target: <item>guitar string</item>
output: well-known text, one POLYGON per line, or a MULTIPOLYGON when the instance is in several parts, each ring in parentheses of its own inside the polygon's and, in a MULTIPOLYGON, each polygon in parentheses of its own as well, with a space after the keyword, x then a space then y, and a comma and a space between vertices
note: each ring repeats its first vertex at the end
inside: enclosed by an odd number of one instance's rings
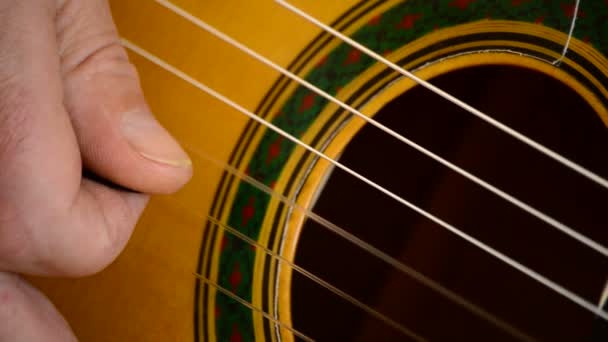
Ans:
POLYGON ((233 38, 220 31, 183 9, 167 0, 152 0, 198 27, 206 31, 243 52, 262 63, 288 77, 331 102, 337 105, 396 139, 406 144, 442 165, 448 168, 473 182, 534 217, 556 229, 608 258, 608 247, 603 245, 526 203, 514 196, 498 188, 458 166, 452 163, 393 130, 333 96, 261 55, 233 38))
MULTIPOLYGON (((578 4, 577 3, 577 5, 578 5, 578 4)), ((565 49, 566 49, 566 48, 565 47, 565 49)))
MULTIPOLYGON (((207 215, 206 219, 217 226, 221 227, 225 231, 250 245, 262 250, 265 253, 278 261, 286 264, 294 270, 343 299, 352 304, 406 336, 418 341, 427 341, 427 340, 408 328, 376 310, 352 296, 334 286, 328 282, 299 266, 293 263, 235 229, 213 217, 211 215, 207 215)), ((204 215, 196 215, 204 219, 204 215)))
MULTIPOLYGON (((204 159, 251 185, 257 189, 278 200, 287 206, 296 209, 325 229, 339 236, 355 246, 384 262, 401 273, 411 278, 478 317, 484 320, 509 334, 514 337, 522 341, 534 341, 534 339, 510 324, 492 314, 480 307, 467 300, 458 294, 448 289, 419 272, 370 244, 364 241, 332 222, 320 216, 291 199, 267 186, 255 178, 240 171, 234 167, 213 157, 207 153, 202 151, 187 144, 182 144, 187 148, 195 155, 204 159)), ((183 207, 185 206, 177 200, 173 200, 183 207)), ((198 216, 202 215, 194 213, 198 216)))
POLYGON ((344 42, 353 47, 377 61, 385 65, 404 76, 412 80, 418 84, 470 113, 519 141, 523 143, 601 186, 608 190, 608 180, 597 174, 574 162, 554 151, 504 124, 457 98, 399 66, 363 45, 357 42, 320 21, 306 12, 283 0, 273 0, 282 6, 344 42))
POLYGON ((316 341, 303 333, 297 330, 291 326, 273 317, 261 309, 244 299, 232 292, 233 291, 228 290, 204 276, 197 273, 192 273, 195 277, 206 283, 230 298, 254 311, 259 312, 262 316, 276 324, 288 330, 305 341, 312 342, 316 341))
POLYGON ((559 66, 565 57, 568 51, 571 40, 575 27, 577 18, 579 14, 579 12, 580 0, 576 0, 575 6, 573 12, 573 19, 572 19, 567 39, 563 48, 563 50, 561 56, 552 63, 554 65, 559 66))
POLYGON ((336 295, 356 306, 370 315, 378 319, 403 334, 417 341, 427 341, 426 339, 387 316, 358 300, 352 296, 332 285, 328 282, 290 261, 258 243, 252 239, 229 226, 208 215, 206 219, 219 226, 224 230, 253 246, 262 250, 268 255, 280 262, 284 263, 299 273, 332 292, 336 295))
MULTIPOLYGON (((209 25, 200 19, 194 16, 188 12, 166 0, 155 0, 156 2, 197 26, 205 30, 220 39, 228 43, 257 60, 294 80, 323 97, 356 115, 392 136, 416 149, 435 160, 478 184, 502 198, 521 208, 525 211, 571 236, 595 250, 605 255, 608 253, 607 249, 599 244, 539 211, 525 203, 447 161, 420 146, 395 132, 374 120, 365 116, 355 109, 338 100, 327 93, 273 62, 257 53, 246 46, 209 25)), ((568 38, 564 47, 563 57, 567 51, 572 34, 575 20, 573 20, 568 38)), ((575 19, 578 11, 579 0, 577 0, 574 15, 575 19)))
POLYGON ((260 117, 223 95, 168 63, 122 37, 122 45, 170 73, 245 115, 312 153, 325 160, 366 184, 449 231, 515 269, 574 303, 607 321, 608 321, 608 314, 584 298, 526 266, 511 258, 461 230, 419 207, 354 171, 344 165, 305 143, 271 123, 260 117))

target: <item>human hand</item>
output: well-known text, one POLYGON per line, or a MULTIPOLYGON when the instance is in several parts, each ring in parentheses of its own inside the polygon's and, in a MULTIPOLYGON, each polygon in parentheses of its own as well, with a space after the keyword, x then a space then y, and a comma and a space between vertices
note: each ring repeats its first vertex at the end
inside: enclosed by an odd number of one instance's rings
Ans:
POLYGON ((190 159, 170 135, 153 118, 142 94, 136 70, 129 62, 113 24, 107 0, 0 0, 0 341, 74 341, 74 337, 65 321, 44 296, 16 275, 20 273, 48 276, 82 276, 98 272, 114 260, 124 247, 151 193, 170 193, 176 191, 190 179, 192 172, 190 159), (82 176, 83 167, 98 176, 133 192, 106 185, 82 176))

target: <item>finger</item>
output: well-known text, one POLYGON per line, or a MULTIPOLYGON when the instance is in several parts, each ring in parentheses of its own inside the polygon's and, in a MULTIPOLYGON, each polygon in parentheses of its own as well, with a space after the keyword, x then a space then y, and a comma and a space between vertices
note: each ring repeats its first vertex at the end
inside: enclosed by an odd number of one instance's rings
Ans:
POLYGON ((57 5, 55 0, 2 0, 0 4, 0 166, 0 266, 0 270, 42 275, 82 275, 97 272, 115 259, 128 239, 137 220, 147 201, 147 196, 113 189, 82 178, 80 151, 69 116, 64 108, 63 87, 55 25, 57 5))
POLYGON ((52 342, 76 342, 75 337, 64 319, 46 297, 30 285, 14 274, 0 272, 0 341, 23 342, 39 341, 52 342))
POLYGON ((176 191, 188 181, 192 174, 191 161, 175 140, 154 118, 144 99, 135 68, 129 61, 126 53, 120 43, 111 15, 107 0, 85 0, 81 1, 69 1, 61 13, 59 23, 59 47, 62 54, 62 71, 65 83, 66 106, 76 132, 85 166, 101 176, 128 188, 147 193, 170 193, 176 191))

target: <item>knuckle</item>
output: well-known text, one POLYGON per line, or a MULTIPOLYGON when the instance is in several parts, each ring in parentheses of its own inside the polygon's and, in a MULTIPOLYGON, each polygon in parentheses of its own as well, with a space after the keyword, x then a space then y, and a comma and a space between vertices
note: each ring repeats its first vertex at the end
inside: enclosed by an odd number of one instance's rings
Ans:
POLYGON ((70 254, 69 258, 63 259, 56 258, 57 253, 53 253, 45 259, 47 264, 44 268, 52 270, 54 274, 71 277, 78 277, 89 276, 100 272, 111 264, 120 253, 120 248, 117 242, 110 239, 103 233, 98 234, 93 234, 89 240, 76 242, 81 244, 81 246, 66 246, 71 250, 65 254, 70 254))
POLYGON ((88 1, 68 1, 59 15, 58 32, 59 53, 61 58, 61 64, 63 75, 69 75, 75 72, 95 73, 102 69, 112 70, 116 65, 124 64, 129 59, 122 45, 106 0, 90 0, 88 1))
POLYGON ((2 270, 49 276, 81 277, 91 275, 101 271, 114 261, 124 247, 123 238, 117 234, 110 233, 112 227, 107 226, 107 222, 94 222, 84 229, 75 226, 80 223, 66 216, 48 215, 41 214, 34 220, 14 220, 6 224, 0 223, 0 274, 2 270))
POLYGON ((137 75, 136 69, 130 62, 127 54, 124 48, 118 39, 115 39, 102 46, 90 55, 85 62, 81 64, 83 69, 93 74, 100 73, 109 73, 115 75, 123 75, 131 77, 137 75))
POLYGON ((89 250, 81 255, 77 263, 67 266, 65 264, 57 266, 63 271, 57 271, 65 276, 76 277, 82 277, 97 274, 106 268, 115 260, 119 253, 117 249, 111 244, 104 244, 96 243, 98 244, 91 245, 89 250))
POLYGON ((42 255, 38 255, 38 263, 42 272, 46 275, 70 277, 81 277, 93 275, 105 269, 117 256, 118 252, 114 244, 107 240, 101 237, 93 238, 86 242, 82 241, 76 243, 87 246, 61 246, 61 254, 58 247, 50 247, 47 252, 42 255))
POLYGON ((89 275, 97 273, 109 266, 119 255, 123 247, 119 240, 104 232, 90 247, 86 254, 86 263, 81 271, 85 275, 89 275))
MULTIPOLYGON (((5 219, 0 218, 0 271, 11 271, 50 276, 82 277, 100 272, 113 262, 123 250, 131 235, 140 213, 130 207, 123 197, 112 195, 112 191, 91 191, 86 181, 81 189, 87 198, 78 207, 69 204, 40 209, 35 214, 23 215, 7 206, 5 219)), ((0 198, 0 205, 4 202, 0 198)))
MULTIPOLYGON (((74 252, 78 257, 78 261, 68 267, 63 266, 69 270, 71 276, 85 276, 97 273, 101 271, 111 264, 119 255, 125 246, 130 236, 136 221, 132 214, 126 206, 120 205, 114 206, 112 211, 99 205, 92 209, 98 218, 94 222, 90 224, 86 232, 81 233, 90 236, 90 238, 78 240, 86 246, 73 247, 74 252)), ((108 198, 99 198, 105 194, 96 193, 92 195, 97 197, 95 203, 107 203, 108 198)))
POLYGON ((61 53, 61 63, 64 76, 77 71, 84 71, 88 73, 94 73, 99 71, 97 70, 117 62, 122 62, 128 59, 126 52, 122 46, 116 33, 112 30, 97 32, 90 35, 81 35, 73 39, 61 53))
MULTIPOLYGON (((68 108, 74 102, 78 102, 82 101, 81 96, 82 92, 99 92, 106 95, 111 94, 113 98, 118 94, 122 94, 127 97, 141 94, 139 75, 135 66, 131 63, 125 50, 122 46, 119 41, 111 41, 99 48, 72 68, 64 77, 66 84, 66 95, 68 108)), ((139 99, 142 96, 135 96, 139 99)))

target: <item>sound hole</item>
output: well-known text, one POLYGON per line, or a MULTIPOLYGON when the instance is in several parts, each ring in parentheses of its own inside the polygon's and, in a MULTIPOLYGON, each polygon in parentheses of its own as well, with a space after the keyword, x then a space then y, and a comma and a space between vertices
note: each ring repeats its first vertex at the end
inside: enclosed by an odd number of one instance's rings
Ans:
MULTIPOLYGON (((593 315, 457 237, 451 233, 337 169, 331 176, 316 205, 314 211, 535 338, 553 341, 583 341, 591 337, 598 321, 593 315)), ((579 294, 597 304, 607 278, 608 260, 544 223, 367 124, 354 138, 340 159, 343 163, 419 206, 579 294)), ((605 216, 608 192, 426 90, 416 86, 387 105, 376 116, 377 120, 487 181, 604 244, 608 242, 605 216)), ((593 110, 577 93, 555 79, 528 69, 506 66, 488 66, 465 69, 435 78, 432 82, 488 114, 603 176, 608 176, 608 136, 606 127, 593 110)), ((514 339, 497 328, 395 270, 313 222, 309 220, 303 229, 296 260, 298 264, 430 340, 461 341, 506 341, 514 339)), ((294 327, 314 338, 324 341, 377 341, 408 340, 404 336, 296 272, 292 289, 294 327)))

